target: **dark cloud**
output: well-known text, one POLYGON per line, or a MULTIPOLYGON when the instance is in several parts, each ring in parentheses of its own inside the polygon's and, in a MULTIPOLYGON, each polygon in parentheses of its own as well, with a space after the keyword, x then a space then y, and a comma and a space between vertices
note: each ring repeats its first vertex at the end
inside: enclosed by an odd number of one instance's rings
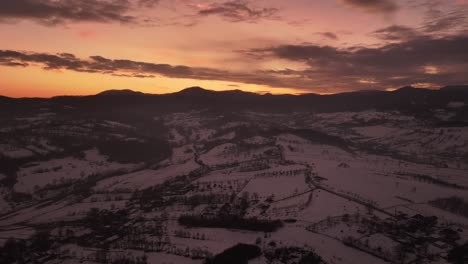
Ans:
POLYGON ((86 72, 108 74, 138 77, 143 76, 148 77, 148 74, 157 74, 170 77, 191 76, 193 73, 191 68, 184 66, 173 66, 166 64, 160 64, 140 62, 128 60, 113 60, 98 56, 92 56, 86 60, 78 58, 72 54, 64 53, 55 54, 41 53, 31 53, 5 50, 0 52, 0 65, 7 65, 18 64, 23 66, 36 65, 42 66, 45 70, 69 70, 81 72, 86 72))
POLYGON ((129 15, 129 12, 138 6, 145 7, 153 7, 159 0, 69 0, 0 0, 0 21, 32 20, 42 24, 51 25, 62 24, 68 22, 79 22, 83 21, 133 23, 137 21, 136 17, 129 15))
POLYGON ((444 13, 437 16, 428 17, 425 22, 423 26, 423 30, 427 33, 437 33, 451 31, 462 30, 468 28, 468 9, 461 7, 461 10, 453 11, 448 13, 444 13))
POLYGON ((416 1, 410 1, 407 6, 410 7, 424 10, 423 20, 419 26, 411 27, 400 25, 392 25, 375 31, 370 34, 382 40, 389 41, 407 41, 418 38, 427 37, 437 38, 450 37, 458 35, 464 35, 468 30, 468 6, 457 6, 456 9, 444 7, 444 2, 437 0, 428 0, 424 2, 416 1))
POLYGON ((151 8, 158 4, 159 4, 160 0, 139 0, 138 3, 138 5, 142 7, 151 8))
POLYGON ((408 0, 407 3, 408 8, 415 9, 421 9, 425 10, 426 17, 427 16, 432 17, 441 15, 443 12, 441 8, 446 1, 447 0, 427 0, 423 1, 419 0, 408 0))
POLYGON ((371 33, 373 36, 386 41, 408 41, 414 39, 425 37, 423 36, 436 38, 449 37, 459 35, 464 35, 468 28, 468 10, 464 10, 463 6, 460 10, 448 12, 441 12, 436 15, 428 16, 420 26, 416 27, 412 27, 397 25, 392 25, 375 31, 371 33))
POLYGON ((466 30, 468 27, 468 6, 460 3, 446 3, 449 1, 439 0, 428 0, 422 1, 410 0, 408 3, 408 8, 420 10, 424 16, 424 20, 422 24, 418 29, 423 33, 441 35, 466 30))
POLYGON ((419 36, 407 41, 389 44, 376 48, 360 47, 341 49, 329 46, 309 45, 285 45, 262 49, 249 50, 249 54, 256 54, 256 58, 270 59, 277 58, 300 62, 308 66, 308 69, 300 71, 290 70, 275 71, 271 73, 289 76, 300 76, 314 80, 317 85, 321 86, 340 85, 340 81, 344 87, 360 88, 360 84, 367 84, 362 88, 369 87, 370 82, 373 88, 380 88, 417 83, 436 83, 440 84, 455 83, 468 83, 468 53, 466 49, 468 45, 468 36, 462 35, 444 38, 435 38, 427 36, 419 36))
POLYGON ((382 29, 376 30, 371 34, 380 39, 388 41, 407 41, 418 37, 422 34, 421 33, 414 29, 410 27, 395 25, 391 25, 393 26, 386 27, 382 29))
POLYGON ((252 22, 267 18, 272 18, 279 10, 275 8, 259 8, 253 7, 250 1, 242 0, 235 0, 222 3, 213 4, 202 8, 198 11, 198 15, 205 16, 212 15, 216 15, 220 16, 225 19, 232 22, 240 22, 245 21, 252 22))
POLYGON ((394 0, 338 0, 341 2, 349 6, 357 8, 367 12, 376 13, 392 13, 398 10, 399 6, 396 4, 394 0))
POLYGON ((338 36, 335 33, 331 32, 318 32, 320 33, 316 33, 322 36, 323 37, 333 40, 338 40, 338 36))
POLYGON ((110 59, 100 56, 92 56, 87 59, 81 59, 72 54, 66 53, 51 54, 47 53, 24 52, 8 50, 0 50, 0 66, 14 66, 18 67, 39 66, 46 70, 66 70, 90 73, 105 74, 115 76, 141 78, 151 78, 159 76, 163 76, 173 78, 184 78, 204 80, 215 80, 270 85, 276 87, 287 87, 287 82, 273 76, 261 75, 254 73, 237 73, 213 69, 175 65, 151 63, 128 60, 116 60, 110 59))
POLYGON ((219 16, 230 22, 238 22, 242 21, 255 22, 261 19, 273 18, 279 9, 267 7, 260 8, 255 6, 252 1, 244 0, 234 0, 226 2, 206 5, 186 4, 197 9, 196 15, 190 16, 183 16, 179 18, 182 22, 178 21, 174 22, 169 21, 164 23, 153 17, 149 18, 139 17, 138 12, 153 8, 161 2, 161 0, 48 0, 0 0, 0 22, 14 22, 24 20, 34 21, 44 25, 52 26, 75 22, 92 22, 111 23, 109 22, 140 24, 157 26, 164 25, 179 24, 191 26, 198 23, 197 18, 206 16, 215 15, 219 16))
POLYGON ((111 74, 112 76, 121 77, 140 78, 154 78, 157 76, 153 75, 137 74, 118 74, 115 73, 111 74))

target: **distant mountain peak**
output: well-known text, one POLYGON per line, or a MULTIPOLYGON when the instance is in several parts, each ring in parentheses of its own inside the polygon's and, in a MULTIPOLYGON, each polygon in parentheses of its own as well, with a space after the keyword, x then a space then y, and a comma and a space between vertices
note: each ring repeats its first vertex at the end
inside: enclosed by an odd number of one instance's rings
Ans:
POLYGON ((201 87, 197 86, 193 86, 195 87, 190 87, 182 90, 176 93, 179 94, 195 95, 202 94, 206 94, 215 91, 205 89, 201 87))
POLYGON ((253 94, 255 93, 244 91, 239 89, 231 90, 226 90, 220 91, 210 90, 200 87, 196 86, 194 87, 190 87, 180 91, 175 94, 190 95, 199 95, 201 96, 210 94, 227 95, 246 95, 253 94))
POLYGON ((117 89, 112 89, 114 90, 109 90, 101 92, 96 95, 104 96, 123 95, 142 95, 145 93, 135 91, 128 89, 119 90, 117 89))

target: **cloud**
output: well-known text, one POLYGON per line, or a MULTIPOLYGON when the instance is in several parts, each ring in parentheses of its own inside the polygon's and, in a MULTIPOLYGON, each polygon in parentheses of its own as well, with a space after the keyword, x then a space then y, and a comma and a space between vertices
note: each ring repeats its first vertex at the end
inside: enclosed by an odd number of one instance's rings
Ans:
POLYGON ((106 23, 110 22, 129 23, 135 23, 138 19, 134 16, 128 14, 137 7, 144 7, 148 8, 152 7, 160 1, 156 0, 61 0, 2 0, 0 3, 0 22, 6 22, 24 20, 31 20, 46 25, 55 25, 73 22, 99 22, 106 23))
POLYGON ((463 30, 468 28, 468 14, 467 16, 468 9, 461 7, 458 8, 462 10, 458 10, 446 13, 443 13, 437 16, 428 18, 424 23, 423 28, 424 32, 429 33, 437 33, 450 31, 463 30))
POLYGON ((267 7, 258 7, 253 4, 253 1, 245 0, 233 0, 225 2, 218 2, 207 4, 198 4, 183 2, 176 2, 177 5, 182 3, 186 6, 196 9, 196 15, 184 15, 174 19, 177 21, 161 21, 154 17, 146 18, 141 16, 146 10, 154 8, 163 1, 161 0, 53 0, 0 0, 0 23, 8 23, 26 20, 35 22, 43 25, 52 26, 81 22, 117 23, 130 24, 137 24, 157 26, 166 25, 177 25, 192 26, 198 23, 199 18, 209 16, 218 16, 230 22, 256 22, 262 19, 273 19, 275 15, 279 10, 275 8, 267 7))
POLYGON ((151 8, 155 6, 160 3, 160 0, 139 0, 138 3, 138 5, 142 7, 151 8))
POLYGON ((394 0, 338 0, 341 2, 351 7, 356 8, 362 10, 366 12, 375 13, 385 13, 387 14, 392 13, 398 10, 400 7, 396 4, 394 0))
POLYGON ((412 27, 400 25, 391 25, 375 31, 370 34, 377 38, 386 41, 407 41, 425 36, 434 38, 451 37, 458 35, 464 35, 468 30, 468 7, 462 6, 458 6, 455 8, 448 6, 444 6, 444 2, 437 0, 427 0, 424 2, 410 2, 409 8, 410 7, 424 10, 423 20, 419 26, 412 27))
POLYGON ((68 53, 61 53, 55 54, 6 50, 0 50, 0 65, 11 67, 24 67, 39 66, 46 70, 65 70, 138 78, 152 78, 160 76, 172 78, 225 81, 233 83, 244 83, 266 85, 271 87, 294 88, 305 91, 324 92, 350 91, 361 89, 383 89, 419 83, 424 83, 442 86, 448 84, 461 84, 468 83, 468 54, 465 49, 468 44, 468 35, 460 35, 444 38, 436 38, 429 36, 420 36, 404 41, 386 44, 379 47, 360 47, 342 48, 309 44, 297 45, 282 45, 265 48, 257 48, 241 52, 240 56, 254 56, 255 60, 265 61, 291 61, 305 66, 300 69, 292 69, 288 68, 280 69, 261 70, 249 69, 239 72, 208 68, 145 62, 122 59, 111 59, 100 56, 92 56, 88 58, 80 58, 68 53))
POLYGON ((332 40, 338 40, 338 36, 335 33, 331 32, 318 32, 320 33, 316 33, 318 34, 325 38, 332 40))
POLYGON ((298 71, 288 69, 270 72, 287 76, 299 76, 313 80, 315 84, 323 87, 344 85, 341 87, 369 87, 363 80, 373 80, 372 88, 381 88, 418 83, 437 83, 441 84, 456 83, 468 83, 468 78, 466 74, 468 70, 468 53, 465 49, 468 45, 468 36, 464 35, 443 38, 436 38, 428 36, 419 36, 406 41, 387 44, 380 47, 355 47, 342 49, 330 46, 310 45, 284 45, 261 49, 253 49, 248 51, 249 56, 254 54, 257 59, 279 59, 300 62, 308 66, 307 69, 298 71), (430 72, 426 71, 429 67, 434 70, 430 72))
POLYGON ((453 32, 466 30, 468 27, 468 5, 464 5, 459 2, 453 2, 441 0, 432 0, 418 1, 414 0, 409 2, 408 8, 420 10, 424 16, 424 21, 419 29, 426 34, 445 34, 453 32))
POLYGON ((375 31, 371 34, 378 38, 383 40, 390 41, 407 41, 418 37, 422 34, 421 33, 414 29, 410 27, 403 26, 397 25, 393 25, 375 31))
POLYGON ((234 0, 228 2, 209 4, 189 4, 189 6, 196 8, 199 16, 205 16, 216 15, 221 17, 231 22, 254 22, 263 19, 269 19, 273 18, 275 14, 280 10, 276 8, 267 7, 261 8, 254 7, 250 1, 244 0, 234 0))
POLYGON ((273 76, 263 75, 258 75, 255 73, 246 73, 230 72, 221 70, 187 66, 152 63, 121 59, 114 60, 99 56, 92 56, 86 59, 79 58, 72 54, 66 53, 59 53, 55 54, 6 50, 0 50, 0 66, 19 67, 24 67, 39 66, 46 70, 67 70, 79 72, 102 74, 124 77, 145 78, 153 78, 158 76, 162 76, 172 78, 183 78, 205 80, 215 80, 236 82, 258 84, 270 85, 274 87, 287 87, 287 82, 273 76))
POLYGON ((464 34, 468 29, 468 16, 467 14, 468 10, 456 10, 458 11, 445 12, 441 12, 436 15, 430 16, 427 17, 419 27, 411 27, 399 25, 392 25, 375 31, 370 34, 377 38, 386 41, 407 41, 418 38, 431 36, 439 38, 448 37, 464 34))

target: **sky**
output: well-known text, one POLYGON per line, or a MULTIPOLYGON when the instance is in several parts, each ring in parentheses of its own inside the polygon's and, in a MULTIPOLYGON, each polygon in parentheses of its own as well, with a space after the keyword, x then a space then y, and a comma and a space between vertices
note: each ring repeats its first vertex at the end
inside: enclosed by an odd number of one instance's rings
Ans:
POLYGON ((156 94, 176 92, 188 87, 198 86, 213 90, 230 90, 237 89, 258 93, 289 94, 316 93, 325 94, 364 90, 391 90, 408 85, 425 88, 437 88, 444 85, 468 84, 468 0, 210 0, 0 0, 0 95, 14 97, 48 97, 60 95, 87 95, 113 89, 128 89, 156 94))

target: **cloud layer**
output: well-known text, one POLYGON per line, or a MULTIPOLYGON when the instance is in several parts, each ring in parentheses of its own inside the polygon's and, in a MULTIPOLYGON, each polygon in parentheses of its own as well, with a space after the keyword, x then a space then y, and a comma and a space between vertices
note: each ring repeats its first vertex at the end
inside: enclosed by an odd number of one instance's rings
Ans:
POLYGON ((394 0, 338 0, 345 4, 352 7, 357 8, 364 11, 374 13, 392 13, 398 10, 399 6, 396 4, 394 0))
MULTIPOLYGON (((162 76, 172 78, 207 80, 230 81, 243 83, 260 84, 269 85, 273 87, 288 87, 289 83, 285 82, 281 78, 277 78, 270 74, 243 73, 197 67, 192 67, 180 65, 175 65, 152 63, 129 60, 116 60, 105 58, 101 56, 92 56, 87 59, 81 59, 72 54, 67 53, 51 54, 47 53, 27 52, 8 50, 0 50, 0 66, 21 67, 39 66, 46 70, 67 70, 79 72, 104 74, 122 77, 151 78, 162 76)), ((297 88, 305 86, 301 85, 297 88)))
POLYGON ((254 7, 250 1, 242 0, 235 0, 222 3, 218 3, 212 4, 207 5, 197 6, 199 10, 197 15, 206 16, 213 15, 217 15, 229 21, 236 22, 246 21, 251 22, 257 21, 261 19, 267 18, 271 18, 280 10, 276 8, 258 8, 254 7))
POLYGON ((68 53, 56 54, 12 51, 8 50, 0 51, 0 65, 21 67, 34 66, 40 66, 47 70, 66 70, 131 77, 148 78, 159 76, 174 78, 184 78, 206 80, 216 80, 267 85, 273 87, 291 87, 305 90, 326 92, 335 90, 376 89, 382 89, 412 84, 421 84, 437 86, 448 84, 456 84, 467 83, 468 55, 466 48, 468 44, 468 36, 462 35, 448 38, 436 38, 425 36, 418 37, 402 42, 388 44, 377 48, 363 47, 356 47, 344 49, 330 46, 309 45, 282 45, 245 51, 241 54, 246 60, 250 56, 255 56, 255 60, 273 61, 279 59, 305 64, 305 69, 298 70, 286 68, 278 70, 263 70, 240 72, 176 65, 152 63, 128 60, 115 60, 93 55, 87 59, 82 59, 68 53))
MULTIPOLYGON (((48 25, 54 25, 69 22, 91 21, 94 22, 114 22, 127 23, 135 21, 135 17, 128 15, 128 13, 132 8, 132 2, 125 0, 114 0, 110 1, 104 0, 82 0, 78 1, 72 0, 2 0, 0 3, 0 20, 8 21, 15 20, 31 20, 48 25)), ((151 3, 155 3, 155 1, 143 0, 138 3, 147 5, 151 3)))
POLYGON ((329 46, 311 45, 284 45, 263 49, 255 49, 248 51, 248 55, 254 55, 258 58, 278 58, 307 64, 308 69, 300 71, 287 70, 278 72, 287 75, 299 75, 316 81, 318 85, 326 87, 338 83, 343 87, 353 86, 358 87, 363 84, 368 87, 370 83, 375 88, 380 88, 418 83, 434 84, 467 83, 468 79, 466 73, 468 69, 468 53, 465 49, 468 45, 468 36, 462 35, 443 38, 435 38, 427 36, 419 36, 403 42, 388 44, 377 48, 359 47, 344 49, 329 46))

